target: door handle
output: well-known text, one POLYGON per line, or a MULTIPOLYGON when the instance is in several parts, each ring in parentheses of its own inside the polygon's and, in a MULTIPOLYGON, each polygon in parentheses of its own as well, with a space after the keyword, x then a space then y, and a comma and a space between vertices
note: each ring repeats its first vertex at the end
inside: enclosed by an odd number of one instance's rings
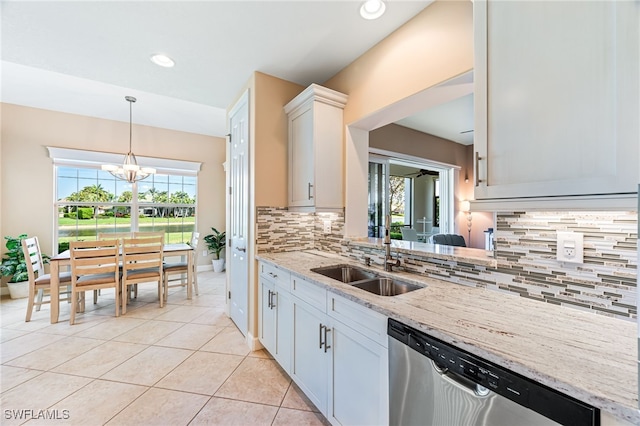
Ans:
POLYGON ((312 191, 313 186, 309 181, 308 186, 308 199, 311 200, 313 198, 312 191))
POLYGON ((333 331, 326 326, 324 326, 324 352, 327 353, 327 350, 332 347, 327 343, 327 333, 333 331))
POLYGON ((485 182, 483 180, 479 178, 479 163, 482 158, 480 156, 479 152, 475 151, 475 168, 474 172, 475 176, 474 175, 475 184, 476 188, 481 182, 485 182))
POLYGON ((236 247, 237 250, 241 252, 246 252, 246 247, 244 248, 240 248, 236 247))
POLYGON ((275 308, 276 306, 273 300, 273 295, 274 297, 277 293, 274 291, 270 291, 269 298, 269 304, 271 309, 275 308))

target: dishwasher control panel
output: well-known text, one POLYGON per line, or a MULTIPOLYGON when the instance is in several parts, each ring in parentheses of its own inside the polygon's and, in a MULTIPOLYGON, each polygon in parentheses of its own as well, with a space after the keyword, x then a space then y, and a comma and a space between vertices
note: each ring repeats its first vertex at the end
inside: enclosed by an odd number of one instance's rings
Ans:
POLYGON ((398 340, 424 356, 431 359, 441 374, 451 374, 459 380, 475 384, 494 392, 562 424, 598 425, 600 418, 599 410, 587 404, 554 390, 534 381, 436 338, 392 319, 388 319, 388 337, 398 340))

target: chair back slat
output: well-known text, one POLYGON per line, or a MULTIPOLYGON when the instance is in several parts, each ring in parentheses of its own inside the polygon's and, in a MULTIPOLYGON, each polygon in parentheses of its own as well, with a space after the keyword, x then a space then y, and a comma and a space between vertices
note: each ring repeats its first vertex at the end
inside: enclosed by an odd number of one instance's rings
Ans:
POLYGON ((44 265, 39 244, 38 237, 24 238, 22 242, 23 253, 25 258, 29 280, 33 282, 37 277, 44 274, 44 265))
POLYGON ((148 238, 161 237, 163 242, 165 241, 165 232, 163 231, 136 231, 132 233, 132 238, 148 238))
POLYGON ((198 247, 200 233, 196 232, 192 232, 192 234, 191 239, 189 244, 194 250, 197 249, 197 245, 198 247))
POLYGON ((131 232, 99 232, 97 236, 98 240, 113 239, 129 238, 131 237, 133 233, 131 232))

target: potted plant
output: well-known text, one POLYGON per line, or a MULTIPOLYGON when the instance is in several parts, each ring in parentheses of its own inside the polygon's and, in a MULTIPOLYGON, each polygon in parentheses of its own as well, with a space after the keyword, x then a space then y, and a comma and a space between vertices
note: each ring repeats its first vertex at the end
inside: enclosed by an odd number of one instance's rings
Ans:
POLYGON ((205 236, 204 240, 207 246, 208 251, 214 255, 214 259, 212 261, 214 272, 222 272, 224 269, 224 259, 221 258, 221 254, 224 249, 226 245, 226 235, 225 231, 219 232, 216 228, 212 227, 213 233, 205 236))
POLYGON ((10 297, 13 299, 29 297, 29 285, 27 267, 24 256, 22 245, 22 240, 28 237, 26 234, 22 234, 17 237, 5 237, 7 251, 2 259, 0 266, 0 274, 5 277, 10 277, 7 284, 9 289, 10 297))

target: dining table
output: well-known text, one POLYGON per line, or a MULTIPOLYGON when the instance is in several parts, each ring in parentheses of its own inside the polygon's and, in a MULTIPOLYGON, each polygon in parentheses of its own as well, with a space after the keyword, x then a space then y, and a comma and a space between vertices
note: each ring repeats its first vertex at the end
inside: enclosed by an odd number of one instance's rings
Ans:
MULTIPOLYGON (((50 265, 50 272, 51 282, 50 297, 51 303, 50 322, 53 324, 58 322, 59 318, 59 274, 61 267, 67 266, 71 266, 70 250, 65 250, 49 259, 50 265)), ((188 265, 187 272, 187 299, 192 299, 192 289, 195 277, 193 275, 194 249, 191 245, 184 243, 173 243, 169 244, 165 244, 163 248, 163 257, 186 256, 188 265)))

